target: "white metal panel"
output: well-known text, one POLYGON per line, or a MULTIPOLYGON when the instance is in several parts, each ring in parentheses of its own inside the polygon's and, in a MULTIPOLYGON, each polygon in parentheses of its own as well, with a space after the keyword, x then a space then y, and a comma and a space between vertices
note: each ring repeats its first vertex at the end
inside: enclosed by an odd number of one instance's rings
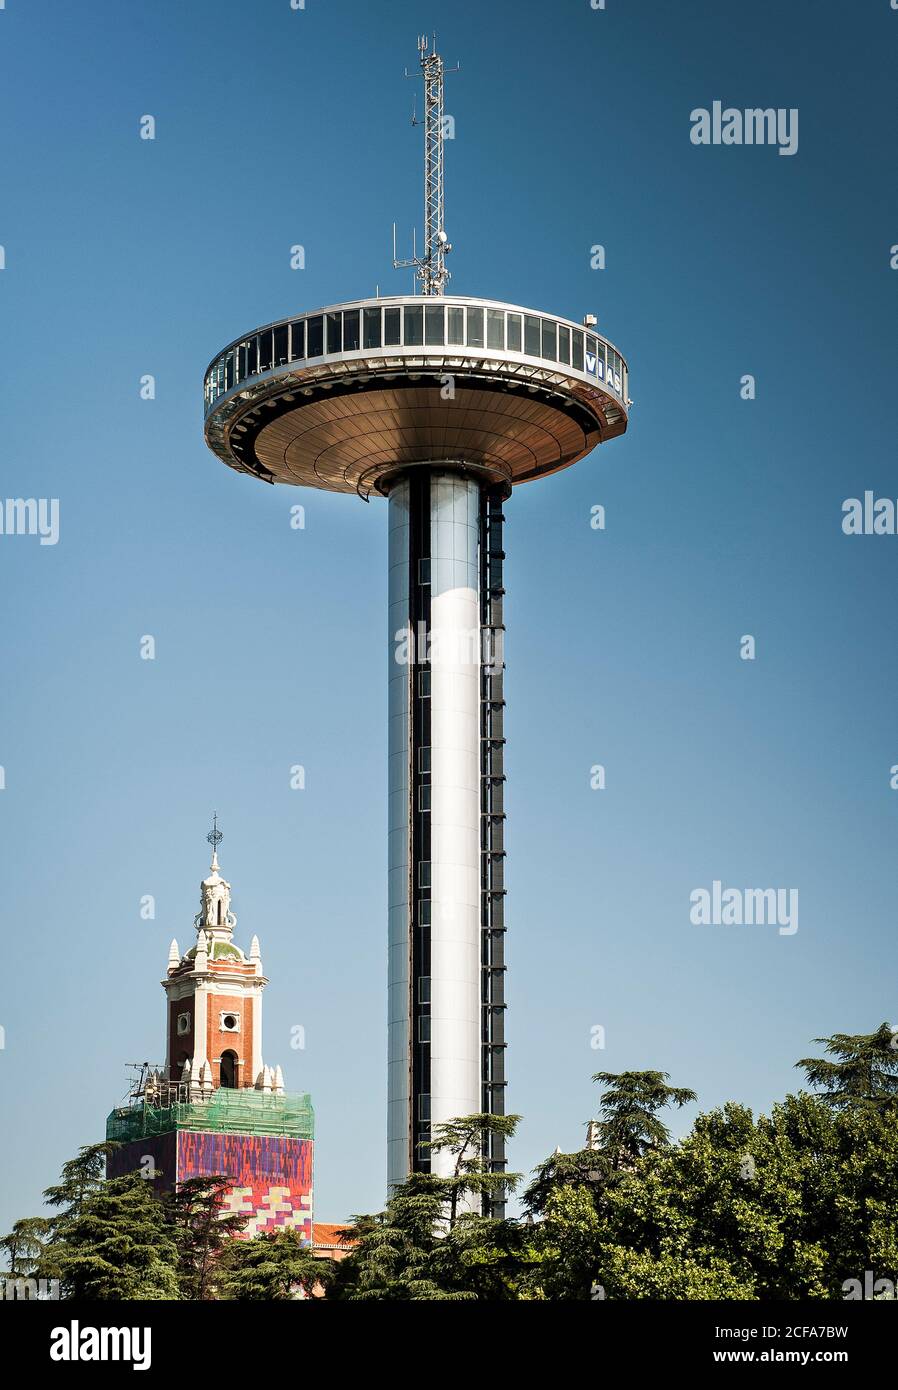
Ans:
MULTIPOLYGON (((431 669, 431 862, 432 866, 431 987, 431 1125, 481 1110, 480 1037, 480 965, 479 614, 478 551, 479 485, 458 475, 433 473, 431 481, 431 625, 434 653, 431 669)), ((449 1156, 434 1157, 434 1172, 448 1172, 452 1166, 449 1156)))

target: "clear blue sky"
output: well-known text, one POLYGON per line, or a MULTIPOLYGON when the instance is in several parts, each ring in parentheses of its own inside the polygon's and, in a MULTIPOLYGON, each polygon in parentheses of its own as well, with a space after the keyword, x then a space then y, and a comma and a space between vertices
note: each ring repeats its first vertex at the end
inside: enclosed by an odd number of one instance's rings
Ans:
POLYGON ((416 34, 437 26, 456 129, 445 176, 454 289, 578 317, 591 310, 631 362, 631 431, 556 478, 518 490, 507 508, 509 1106, 525 1116, 511 1162, 525 1171, 556 1146, 577 1147, 595 1100, 592 1071, 659 1067, 710 1107, 732 1097, 763 1109, 800 1080, 791 1067, 819 1033, 869 1030, 898 1016, 895 878, 898 749, 894 580, 898 537, 843 537, 841 501, 866 490, 895 498, 895 293, 888 247, 898 240, 894 106, 898 13, 876 4, 608 0, 604 13, 581 0, 430 3, 255 0, 9 2, 0 15, 2 423, 2 495, 60 498, 60 543, 0 537, 3 624, 0 825, 3 930, 0 1227, 40 1209, 40 1192, 124 1094, 126 1061, 162 1058, 167 943, 190 944, 211 814, 218 810, 242 944, 258 932, 268 976, 264 1052, 317 1106, 316 1215, 334 1220, 381 1205, 384 1183, 386 909, 385 505, 265 486, 227 471, 202 443, 202 370, 221 345, 259 323, 342 299, 409 287, 390 267, 390 228, 420 219, 420 132, 410 129, 416 34), (691 145, 689 112, 713 103, 800 108, 799 151, 691 145), (799 889, 799 932, 690 925, 689 892, 712 884, 799 889), (141 115, 156 116, 156 141, 137 138, 141 115), (590 790, 589 768, 606 765, 607 790, 590 790), (739 399, 743 374, 757 376, 757 400, 739 399), (306 504, 306 530, 289 528, 293 503, 306 504), (292 244, 306 246, 306 270, 290 271, 292 244), (138 398, 144 373, 156 375, 156 400, 138 398), (744 633, 757 639, 757 660, 739 660, 744 633), (306 791, 289 788, 294 763, 307 767, 306 791), (142 635, 156 637, 156 661, 139 659, 142 635), (589 268, 594 243, 606 246, 607 269, 589 268), (589 527, 595 503, 607 508, 605 532, 589 527), (155 921, 140 918, 143 894, 156 897, 155 921), (293 1025, 305 1027, 306 1050, 290 1049, 293 1025))

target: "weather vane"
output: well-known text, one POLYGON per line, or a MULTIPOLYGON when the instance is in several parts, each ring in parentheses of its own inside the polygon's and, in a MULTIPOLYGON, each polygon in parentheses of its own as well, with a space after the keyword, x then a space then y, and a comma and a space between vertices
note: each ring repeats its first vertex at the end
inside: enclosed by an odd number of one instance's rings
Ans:
POLYGON ((206 835, 207 840, 211 845, 213 849, 213 854, 216 854, 218 846, 223 839, 223 835, 217 827, 217 813, 214 813, 213 820, 213 829, 206 835))

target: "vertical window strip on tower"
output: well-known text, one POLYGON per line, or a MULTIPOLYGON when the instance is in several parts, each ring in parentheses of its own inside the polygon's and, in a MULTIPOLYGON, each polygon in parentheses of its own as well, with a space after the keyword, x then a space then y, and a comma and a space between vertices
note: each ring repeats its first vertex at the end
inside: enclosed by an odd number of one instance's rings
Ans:
POLYGON ((431 1171, 430 1149, 426 1147, 431 1138, 430 1113, 430 1074, 431 876, 431 738, 430 671, 426 661, 430 624, 431 492, 429 473, 424 469, 415 471, 409 480, 409 620, 414 640, 414 659, 410 667, 410 717, 411 723, 409 785, 411 799, 410 894, 410 947, 411 953, 409 1014, 412 1069, 410 1104, 411 1164, 413 1171, 431 1171))
MULTIPOLYGON (((505 1079, 504 916, 504 779, 504 702, 503 531, 502 493, 497 489, 483 488, 481 495, 480 555, 480 615, 484 641, 483 663, 481 669, 481 870, 482 1054, 483 1112, 497 1115, 505 1114, 505 1079)), ((483 1157, 490 1172, 506 1171, 505 1142, 499 1135, 485 1139, 483 1157)), ((484 1214, 502 1217, 505 1211, 505 1197, 484 1197, 484 1214)))

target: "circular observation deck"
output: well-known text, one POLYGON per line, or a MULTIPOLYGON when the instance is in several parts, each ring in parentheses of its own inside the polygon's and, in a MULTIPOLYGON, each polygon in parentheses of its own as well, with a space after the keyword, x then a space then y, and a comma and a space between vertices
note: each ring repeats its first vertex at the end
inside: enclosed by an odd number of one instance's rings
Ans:
POLYGON ((628 366, 611 343, 586 326, 496 301, 469 298, 406 296, 353 301, 269 325, 233 342, 214 358, 205 375, 205 437, 210 448, 230 467, 263 480, 358 494, 386 493, 394 476, 415 465, 449 464, 509 487, 568 467, 599 444, 627 430, 628 366))

